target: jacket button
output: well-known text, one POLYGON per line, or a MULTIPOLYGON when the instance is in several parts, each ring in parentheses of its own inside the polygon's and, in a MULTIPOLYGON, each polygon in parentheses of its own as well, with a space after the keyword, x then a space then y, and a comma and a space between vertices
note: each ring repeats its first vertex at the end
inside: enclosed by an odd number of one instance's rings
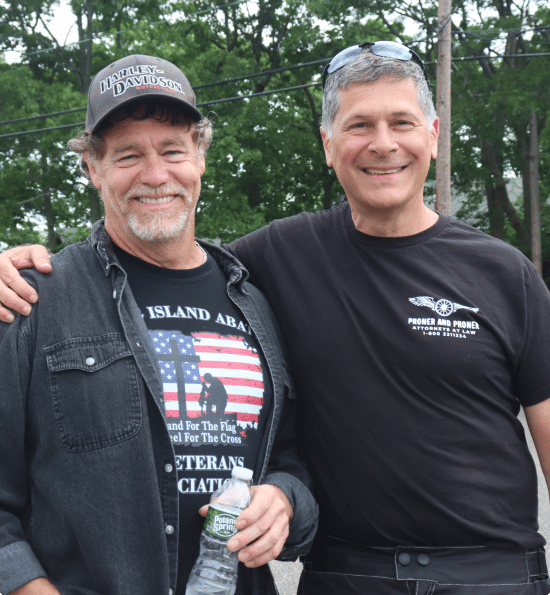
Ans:
POLYGON ((401 565, 405 566, 409 564, 411 560, 410 555, 406 553, 401 553, 398 558, 399 561, 401 565))
POLYGON ((171 525, 167 525, 165 528, 165 533, 168 535, 170 535, 174 533, 174 527, 171 525))
POLYGON ((173 466, 170 464, 166 464, 165 467, 165 472, 167 473, 171 473, 173 470, 173 466))
POLYGON ((421 565, 425 566, 429 564, 430 560, 428 555, 424 554, 420 554, 418 557, 418 563, 421 565))
POLYGON ((93 366, 95 363, 95 359, 91 357, 88 357, 86 360, 86 364, 89 366, 93 366))

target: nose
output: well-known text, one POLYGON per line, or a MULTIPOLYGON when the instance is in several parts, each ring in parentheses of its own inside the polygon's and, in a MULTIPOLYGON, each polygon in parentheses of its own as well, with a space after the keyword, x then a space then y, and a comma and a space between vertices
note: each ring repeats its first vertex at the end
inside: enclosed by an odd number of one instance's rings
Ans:
POLYGON ((384 156, 396 150, 398 145, 395 136, 395 134, 392 130, 386 123, 382 123, 375 126, 369 145, 369 151, 378 155, 379 156, 384 156))
POLYGON ((144 184, 153 187, 159 186, 169 181, 170 177, 167 166, 159 155, 150 155, 144 160, 140 174, 140 181, 144 184))

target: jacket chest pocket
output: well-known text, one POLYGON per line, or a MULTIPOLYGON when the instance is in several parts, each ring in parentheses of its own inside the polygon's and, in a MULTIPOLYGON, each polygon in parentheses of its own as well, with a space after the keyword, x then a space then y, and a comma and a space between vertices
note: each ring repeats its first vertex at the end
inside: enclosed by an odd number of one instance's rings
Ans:
POLYGON ((66 448, 72 452, 81 452, 107 447, 127 440, 138 432, 142 422, 140 387, 138 371, 128 343, 122 334, 111 333, 100 336, 68 339, 45 349, 54 409, 60 437, 66 448))

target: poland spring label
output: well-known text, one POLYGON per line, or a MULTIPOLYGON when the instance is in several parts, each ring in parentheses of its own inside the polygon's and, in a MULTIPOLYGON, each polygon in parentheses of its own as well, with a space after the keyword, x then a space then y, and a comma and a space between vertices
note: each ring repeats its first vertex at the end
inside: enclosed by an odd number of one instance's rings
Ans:
POLYGON ((206 534, 216 539, 227 541, 238 532, 234 523, 242 511, 234 512, 228 507, 219 506, 216 508, 211 504, 208 510, 203 529, 206 534))

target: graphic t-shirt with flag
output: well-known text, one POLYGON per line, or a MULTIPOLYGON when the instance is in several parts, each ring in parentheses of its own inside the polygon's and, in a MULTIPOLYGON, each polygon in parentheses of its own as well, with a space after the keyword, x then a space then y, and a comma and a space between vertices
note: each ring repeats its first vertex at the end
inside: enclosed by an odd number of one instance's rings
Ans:
POLYGON ((229 477, 234 466, 254 467, 262 434, 272 405, 272 390, 264 359, 257 341, 243 315, 226 294, 227 278, 212 257, 199 268, 179 271, 155 267, 116 248, 117 255, 128 276, 128 282, 150 334, 163 384, 166 421, 176 455, 180 501, 180 539, 177 595, 183 595, 190 570, 199 552, 199 542, 203 521, 197 511, 203 505, 208 503, 211 494, 229 477))

